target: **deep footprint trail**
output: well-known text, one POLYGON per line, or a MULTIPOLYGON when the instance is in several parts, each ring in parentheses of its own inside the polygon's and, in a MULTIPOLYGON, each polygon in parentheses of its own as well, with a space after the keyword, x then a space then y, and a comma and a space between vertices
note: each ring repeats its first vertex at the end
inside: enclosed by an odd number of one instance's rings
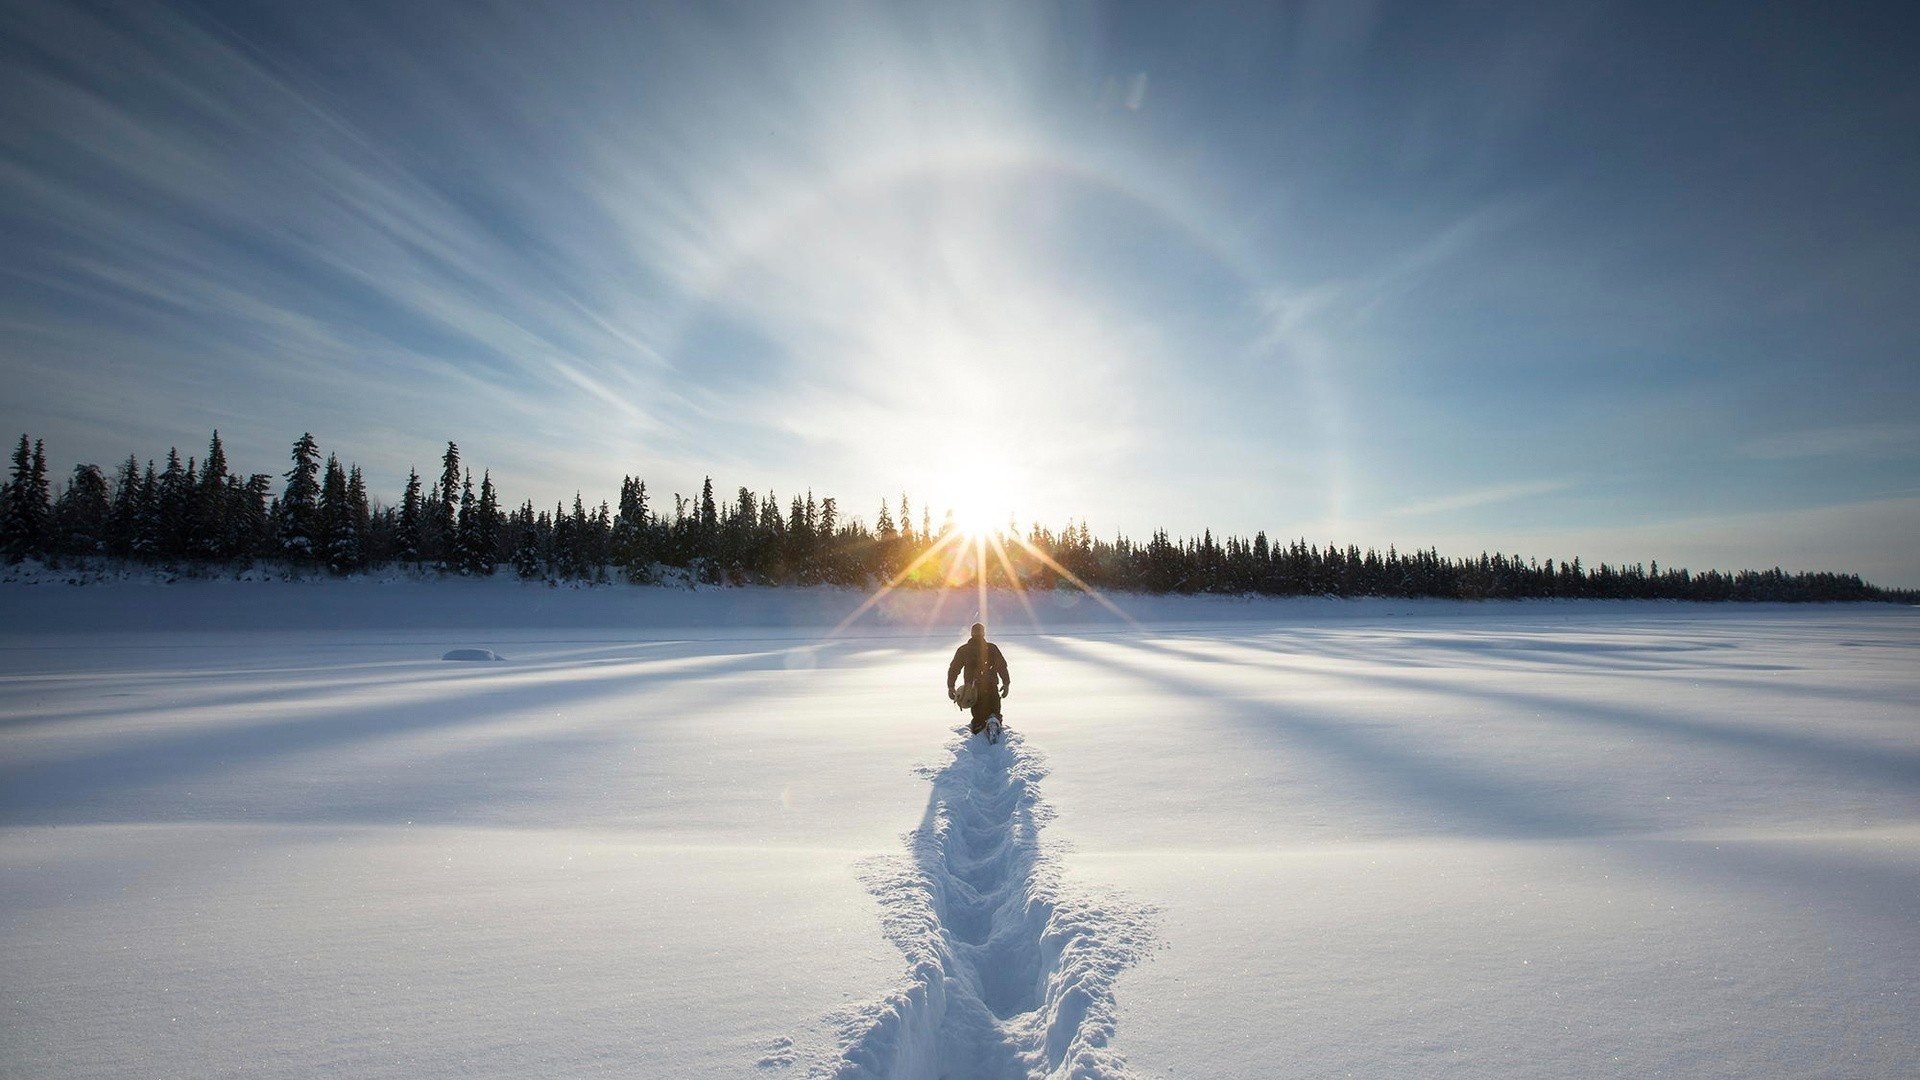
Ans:
POLYGON ((1110 1044, 1115 1034, 1114 980, 1141 954, 1151 935, 1152 910, 1123 900, 1062 887, 1057 854, 1039 836, 1052 814, 1037 785, 1045 773, 1042 757, 1011 731, 997 746, 977 737, 954 741, 945 767, 926 770, 933 786, 924 820, 906 838, 909 853, 871 866, 866 882, 881 904, 884 929, 910 962, 908 977, 896 991, 841 1018, 841 1053, 809 1072, 814 1076, 900 1080, 1045 1077, 1114 1080, 1132 1076, 1110 1044))

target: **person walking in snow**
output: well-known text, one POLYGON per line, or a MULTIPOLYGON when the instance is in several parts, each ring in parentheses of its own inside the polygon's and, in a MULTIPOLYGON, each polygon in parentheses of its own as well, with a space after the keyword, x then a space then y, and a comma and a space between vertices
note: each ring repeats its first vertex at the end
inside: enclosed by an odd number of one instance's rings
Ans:
POLYGON ((959 707, 971 710, 971 732, 976 734, 989 729, 990 720, 996 736, 1001 720, 1001 700, 1010 690, 1010 677, 1007 664, 998 646, 988 641, 984 624, 976 623, 971 626, 970 639, 957 648, 947 672, 947 694, 959 707), (963 677, 959 690, 954 689, 956 677, 963 677))

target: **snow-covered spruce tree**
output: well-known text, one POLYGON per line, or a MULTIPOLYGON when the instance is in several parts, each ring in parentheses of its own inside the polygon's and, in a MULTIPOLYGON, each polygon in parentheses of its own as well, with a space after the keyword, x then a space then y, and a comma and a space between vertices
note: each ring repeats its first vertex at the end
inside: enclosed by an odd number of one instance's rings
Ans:
POLYGON ((576 492, 572 512, 566 516, 564 530, 558 527, 558 511, 556 515, 556 542, 559 549, 556 554, 561 574, 567 578, 580 579, 588 577, 591 571, 589 551, 591 544, 589 533, 590 524, 581 494, 576 492), (564 536, 564 543, 559 542, 564 536))
POLYGON ((334 539, 332 563, 336 573, 346 573, 364 566, 368 563, 368 547, 371 518, 369 501, 361 469, 355 464, 349 468, 346 480, 342 519, 334 539))
POLYGON ((816 574, 819 581, 835 584, 841 583, 841 572, 839 546, 837 500, 832 496, 822 498, 816 523, 816 574))
POLYGON ((806 506, 800 495, 796 494, 791 501, 785 533, 784 569, 780 583, 809 583, 806 567, 811 554, 811 535, 806 506))
POLYGON ((321 467, 316 440, 307 432, 292 447, 293 468, 284 474, 286 485, 278 501, 277 526, 281 553, 288 558, 300 561, 317 560, 323 553, 318 546, 320 538, 319 501, 319 476, 321 467))
POLYGON ((565 515, 563 530, 556 520, 556 546, 560 572, 563 576, 576 579, 591 579, 603 575, 611 527, 611 511, 604 502, 593 512, 586 511, 582 494, 576 492, 572 512, 565 515))
POLYGON ((730 584, 745 584, 756 560, 759 545, 756 527, 759 517, 758 496, 746 487, 740 486, 722 525, 724 558, 727 579, 730 584))
POLYGON ((476 533, 478 526, 478 512, 474 489, 469 471, 464 475, 455 527, 455 536, 450 559, 452 569, 464 576, 471 576, 477 572, 476 533))
POLYGON ((440 532, 442 517, 437 483, 426 489, 423 497, 420 524, 419 562, 422 566, 437 565, 443 546, 443 539, 440 532))
POLYGON ((160 510, 159 484, 154 462, 149 458, 140 479, 135 496, 132 538, 130 544, 130 554, 144 560, 158 559, 162 543, 162 523, 160 510))
POLYGON ((611 547, 613 561, 630 581, 643 582, 649 579, 653 557, 645 483, 637 478, 627 475, 622 482, 618 512, 613 523, 611 547))
POLYGON ((51 510, 43 445, 23 434, 15 451, 9 480, 4 492, 4 505, 0 505, 0 544, 10 561, 18 562, 22 559, 46 554, 50 537, 51 510))
POLYGON ((197 486, 192 495, 186 528, 187 552, 191 556, 218 560, 230 558, 236 553, 231 519, 232 502, 229 470, 219 433, 216 429, 212 434, 205 464, 200 471, 197 486))
POLYGON ((770 490, 760 502, 760 519, 758 525, 759 540, 754 572, 760 581, 777 584, 784 576, 786 540, 785 522, 776 493, 770 490))
POLYGON ((399 511, 395 539, 398 557, 406 561, 416 563, 421 559, 422 541, 422 518, 421 479, 416 469, 410 467, 409 476, 399 511))
POLYGON ((544 572, 543 544, 544 522, 536 519, 532 504, 529 499, 513 517, 511 530, 514 536, 510 560, 521 579, 532 580, 544 572))
POLYGON ((577 557, 576 532, 573 521, 565 511, 563 504, 557 503, 553 514, 549 547, 546 560, 549 575, 555 577, 572 577, 577 557))
POLYGON ((892 577, 891 568, 900 541, 891 515, 888 500, 882 498, 876 519, 872 538, 861 560, 861 572, 885 582, 892 577))
MULTIPOLYGON (((363 565, 387 565, 398 559, 396 538, 398 513, 394 507, 376 505, 369 498, 367 519, 368 525, 363 544, 363 565)), ((364 477, 361 484, 364 490, 365 484, 364 477)))
POLYGON ((443 469, 436 491, 435 515, 433 531, 436 542, 431 556, 442 573, 455 569, 457 562, 457 521, 462 473, 457 445, 449 440, 443 459, 443 469))
POLYGON ((335 454, 329 454, 324 468, 316 515, 317 527, 313 536, 315 548, 330 571, 337 573, 347 572, 352 566, 342 564, 349 553, 346 549, 351 546, 347 535, 350 529, 346 507, 346 474, 335 454))
POLYGON ((500 535, 502 531, 497 492, 492 484, 489 471, 484 473, 477 509, 477 520, 473 536, 474 570, 484 575, 494 575, 499 559, 500 535))
POLYGON ((704 479, 699 506, 699 528, 703 549, 699 554, 710 559, 715 554, 713 547, 717 539, 718 520, 711 476, 704 479))
POLYGON ((83 464, 75 467, 72 478, 54 505, 55 549, 65 554, 92 555, 104 553, 107 548, 107 525, 112 510, 108 483, 97 465, 83 464))
POLYGON ((44 550, 52 541, 51 494, 43 442, 37 438, 34 442, 26 492, 25 507, 39 544, 44 550))
POLYGON ((612 511, 609 505, 604 499, 590 516, 588 533, 590 540, 588 555, 594 580, 601 582, 607 581, 607 570, 611 560, 612 511))
POLYGON ((280 549, 272 506, 272 476, 255 472, 242 484, 235 478, 230 481, 230 520, 233 524, 236 554, 248 557, 269 557, 280 549))
POLYGON ((187 557, 186 543, 187 523, 190 513, 196 481, 193 469, 181 461, 176 448, 170 448, 165 469, 159 476, 156 510, 159 524, 156 551, 158 557, 166 561, 187 557))
POLYGON ((137 527, 137 514, 141 474, 137 458, 130 454, 126 461, 121 464, 116 474, 109 518, 106 530, 106 550, 109 554, 122 557, 132 554, 133 542, 137 527))

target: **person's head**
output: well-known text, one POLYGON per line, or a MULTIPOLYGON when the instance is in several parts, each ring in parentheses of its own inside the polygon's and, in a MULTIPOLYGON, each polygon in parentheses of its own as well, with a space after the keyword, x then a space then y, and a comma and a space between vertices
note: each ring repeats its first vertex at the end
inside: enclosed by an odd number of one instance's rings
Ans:
POLYGON ((984 639, 986 635, 986 629, 983 623, 975 623, 971 625, 970 633, 971 639, 976 640, 984 639))

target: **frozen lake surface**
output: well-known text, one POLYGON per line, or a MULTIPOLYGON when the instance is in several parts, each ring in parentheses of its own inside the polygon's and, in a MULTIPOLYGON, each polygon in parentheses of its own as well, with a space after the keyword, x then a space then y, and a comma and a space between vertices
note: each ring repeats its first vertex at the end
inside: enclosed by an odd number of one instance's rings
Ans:
POLYGON ((1138 626, 1072 596, 989 599, 1014 681, 1007 743, 960 739, 941 679, 978 601, 971 593, 902 596, 835 630, 862 597, 824 590, 553 590, 508 583, 207 583, 0 588, 0 1072, 10 1077, 1323 1077, 1905 1077, 1920 1050, 1920 612, 1902 608, 1118 599, 1138 626), (448 663, 461 650, 489 650, 504 660, 448 663))

